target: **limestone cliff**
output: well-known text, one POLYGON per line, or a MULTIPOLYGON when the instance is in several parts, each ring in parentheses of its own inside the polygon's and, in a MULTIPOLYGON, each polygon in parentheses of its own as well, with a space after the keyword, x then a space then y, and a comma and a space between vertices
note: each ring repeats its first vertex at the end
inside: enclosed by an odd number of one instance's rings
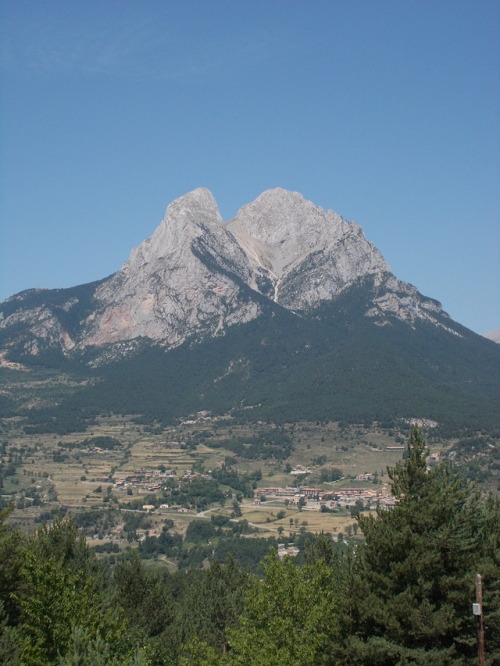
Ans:
POLYGON ((207 189, 199 188, 169 204, 164 218, 152 235, 131 252, 129 259, 118 272, 101 282, 65 290, 31 290, 15 296, 0 305, 0 343, 4 349, 22 346, 25 352, 35 355, 42 349, 55 348, 64 354, 91 346, 101 346, 144 338, 160 342, 167 348, 179 345, 190 336, 221 334, 229 326, 258 318, 264 307, 281 307, 302 316, 322 304, 333 302, 345 290, 368 276, 377 292, 365 314, 380 325, 387 325, 389 315, 412 325, 418 319, 433 319, 436 314, 443 315, 440 304, 419 294, 416 288, 398 281, 379 252, 365 237, 359 225, 345 220, 331 210, 325 211, 297 193, 278 188, 267 191, 241 209, 232 221, 224 223, 212 194, 207 189))

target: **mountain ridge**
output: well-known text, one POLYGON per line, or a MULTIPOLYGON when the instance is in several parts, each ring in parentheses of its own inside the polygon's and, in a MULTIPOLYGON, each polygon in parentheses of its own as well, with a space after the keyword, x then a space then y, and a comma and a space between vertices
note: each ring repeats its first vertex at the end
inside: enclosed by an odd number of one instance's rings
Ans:
POLYGON ((241 208, 233 220, 224 224, 212 193, 200 187, 171 203, 155 232, 132 251, 121 269, 103 280, 66 289, 24 291, 0 303, 0 373, 35 367, 74 374, 84 380, 81 386, 37 409, 16 390, 1 393, 0 405, 6 415, 23 417, 36 432, 86 427, 99 412, 128 413, 150 422, 168 422, 201 410, 240 419, 369 421, 421 418, 456 427, 500 431, 500 347, 453 321, 436 300, 422 295, 417 288, 395 277, 378 250, 365 238, 361 227, 304 199, 301 194, 280 189, 269 190, 241 208))
POLYGON ((129 258, 115 274, 98 282, 92 294, 93 306, 82 309, 77 296, 54 308, 30 308, 31 291, 15 295, 0 305, 0 328, 4 342, 9 340, 9 330, 16 333, 11 343, 24 345, 26 352, 34 355, 47 346, 66 354, 92 346, 100 346, 143 338, 159 341, 171 349, 195 334, 218 335, 228 326, 250 321, 262 314, 262 297, 295 313, 304 313, 330 301, 360 277, 373 276, 379 292, 368 315, 384 325, 387 311, 411 324, 416 318, 429 317, 443 310, 436 301, 421 296, 415 288, 397 279, 375 246, 366 240, 360 226, 331 211, 325 211, 299 194, 279 188, 265 191, 254 201, 242 207, 232 221, 224 223, 213 195, 207 188, 198 188, 169 204, 163 219, 152 235, 131 251, 129 258), (68 331, 63 312, 73 310, 81 325, 68 331), (23 343, 17 334, 23 327, 26 339, 23 343))

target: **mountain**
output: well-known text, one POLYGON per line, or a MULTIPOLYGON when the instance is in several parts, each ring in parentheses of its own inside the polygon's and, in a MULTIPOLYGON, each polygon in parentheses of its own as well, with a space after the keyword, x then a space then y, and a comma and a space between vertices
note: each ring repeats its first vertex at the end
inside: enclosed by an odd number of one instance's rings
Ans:
POLYGON ((494 330, 496 331, 491 331, 483 334, 484 337, 496 343, 500 343, 500 330, 494 330))
POLYGON ((297 313, 304 313, 332 300, 360 278, 371 276, 377 289, 377 294, 367 314, 384 324, 387 312, 410 322, 443 312, 437 302, 422 297, 415 288, 396 280, 377 249, 365 239, 360 227, 330 211, 326 212, 296 193, 280 189, 269 190, 240 210, 234 220, 224 225, 214 198, 208 190, 200 188, 169 204, 163 220, 153 234, 134 250, 122 268, 109 278, 91 285, 64 290, 30 290, 14 296, 0 305, 0 329, 4 345, 35 356, 50 348, 66 353, 92 346, 100 346, 145 338, 162 342, 165 347, 175 347, 194 334, 216 335, 234 324, 248 322, 260 316, 266 307, 277 305, 297 313))
POLYGON ((440 420, 448 418, 494 422, 500 395, 500 349, 452 320, 436 300, 421 295, 416 288, 397 279, 377 249, 365 237, 359 225, 313 204, 297 193, 277 188, 266 192, 239 210, 234 220, 224 224, 211 192, 201 187, 169 204, 164 218, 153 234, 134 250, 120 270, 104 280, 68 289, 24 291, 0 303, 0 357, 3 363, 17 363, 93 373, 90 386, 80 393, 73 407, 94 413, 100 409, 147 414, 153 419, 172 418, 183 413, 205 409, 221 412, 252 408, 254 417, 342 419, 423 416, 440 420))

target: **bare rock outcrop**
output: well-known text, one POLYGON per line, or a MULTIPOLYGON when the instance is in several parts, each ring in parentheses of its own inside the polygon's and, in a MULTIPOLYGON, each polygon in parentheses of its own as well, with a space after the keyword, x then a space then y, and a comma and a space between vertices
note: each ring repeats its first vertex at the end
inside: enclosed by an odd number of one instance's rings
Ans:
POLYGON ((190 335, 202 332, 216 333, 225 325, 252 320, 260 313, 258 305, 241 296, 241 282, 247 283, 250 274, 245 255, 233 237, 225 228, 214 198, 208 190, 200 188, 169 204, 163 220, 152 236, 132 251, 129 259, 122 268, 95 293, 100 308, 88 321, 88 331, 83 342, 87 345, 98 345, 141 336, 155 340, 163 340, 169 347, 179 344, 190 335))
POLYGON ((266 307, 283 308, 301 315, 335 299, 343 291, 368 277, 377 292, 365 314, 381 326, 387 324, 389 315, 412 325, 418 319, 430 319, 443 312, 439 303, 421 296, 415 288, 396 279, 380 253, 366 238, 358 223, 347 221, 331 210, 325 211, 297 193, 278 188, 266 191, 254 201, 242 207, 231 222, 224 224, 214 198, 207 189, 199 188, 170 203, 162 221, 153 234, 131 252, 129 259, 118 272, 102 282, 66 290, 28 290, 0 304, 0 331, 4 330, 4 347, 21 345, 26 352, 36 355, 41 348, 57 348, 65 354, 92 346, 115 345, 144 338, 160 342, 167 348, 177 346, 191 336, 222 334, 228 326, 251 321, 260 316, 266 307))
POLYGON ((390 269, 377 249, 366 240, 360 227, 354 222, 348 222, 331 210, 325 211, 297 193, 278 188, 263 193, 253 202, 244 206, 227 226, 245 251, 253 270, 253 286, 258 289, 263 282, 267 287, 266 293, 278 303, 291 310, 301 310, 313 308, 322 302, 331 300, 344 288, 357 279, 368 274, 375 276, 379 282, 385 274, 390 273, 390 269))

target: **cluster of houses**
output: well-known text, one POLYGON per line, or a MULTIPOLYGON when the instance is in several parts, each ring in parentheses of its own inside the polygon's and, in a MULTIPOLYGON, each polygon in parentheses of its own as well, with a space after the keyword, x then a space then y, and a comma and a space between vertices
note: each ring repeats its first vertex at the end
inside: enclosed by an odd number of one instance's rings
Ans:
POLYGON ((336 508, 351 508, 356 506, 360 500, 364 507, 390 509, 394 507, 396 502, 395 498, 378 490, 355 487, 347 487, 333 491, 320 488, 302 487, 297 488, 293 487, 268 487, 266 488, 259 488, 254 491, 255 504, 260 504, 263 498, 268 499, 286 499, 293 504, 303 503, 303 510, 319 511, 324 507, 330 510, 336 508))
MULTIPOLYGON (((176 470, 162 468, 151 470, 140 469, 135 471, 131 475, 124 478, 117 479, 114 483, 114 487, 118 490, 123 490, 130 487, 136 489, 138 493, 154 492, 160 491, 165 480, 169 478, 174 478, 180 481, 189 481, 195 478, 201 478, 207 480, 214 480, 210 474, 202 474, 188 470, 181 476, 177 476, 176 470)), ((109 477, 104 477, 104 479, 109 481, 109 477)))
POLYGON ((118 489, 124 489, 128 487, 136 487, 139 491, 150 492, 159 491, 161 488, 162 481, 167 478, 176 478, 176 474, 175 470, 167 469, 159 469, 151 470, 139 469, 129 476, 116 480, 114 486, 118 489))
POLYGON ((287 544, 280 543, 278 546, 278 556, 280 560, 283 560, 285 556, 296 557, 300 551, 299 549, 292 544, 287 544))
POLYGON ((300 475, 307 474, 311 473, 311 469, 306 467, 306 466, 299 464, 298 464, 291 470, 290 474, 293 475, 300 475))

